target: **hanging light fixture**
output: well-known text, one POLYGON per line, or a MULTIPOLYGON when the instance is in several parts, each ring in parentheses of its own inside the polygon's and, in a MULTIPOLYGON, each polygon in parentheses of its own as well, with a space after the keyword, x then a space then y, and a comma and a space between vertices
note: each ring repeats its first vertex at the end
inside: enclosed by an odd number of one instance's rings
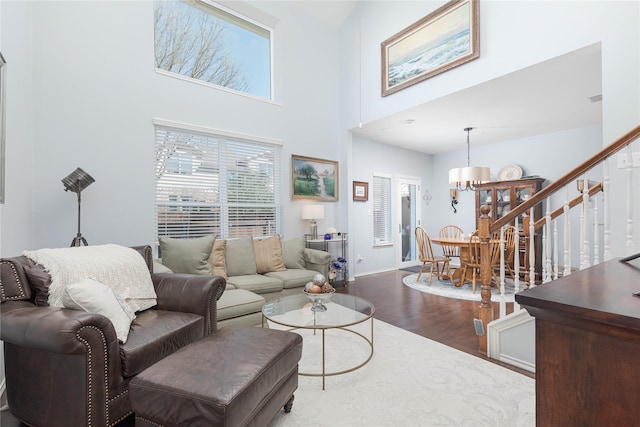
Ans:
POLYGON ((451 169, 449 172, 449 183, 455 186, 458 191, 476 190, 478 184, 490 181, 490 167, 470 167, 470 145, 469 132, 474 129, 472 127, 468 127, 463 130, 467 133, 467 167, 457 168, 451 169))

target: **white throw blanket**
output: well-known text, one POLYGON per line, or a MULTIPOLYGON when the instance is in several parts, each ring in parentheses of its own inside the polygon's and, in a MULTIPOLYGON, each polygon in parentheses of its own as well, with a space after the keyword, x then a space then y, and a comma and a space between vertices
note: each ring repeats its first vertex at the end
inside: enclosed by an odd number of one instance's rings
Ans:
POLYGON ((148 268, 142 256, 134 249, 112 244, 91 246, 48 249, 42 249, 34 251, 24 251, 23 255, 44 267, 51 277, 48 301, 51 306, 63 307, 62 298, 66 286, 79 282, 87 278, 92 278, 110 287, 116 295, 124 299, 135 312, 149 308, 156 305, 156 295, 148 268))

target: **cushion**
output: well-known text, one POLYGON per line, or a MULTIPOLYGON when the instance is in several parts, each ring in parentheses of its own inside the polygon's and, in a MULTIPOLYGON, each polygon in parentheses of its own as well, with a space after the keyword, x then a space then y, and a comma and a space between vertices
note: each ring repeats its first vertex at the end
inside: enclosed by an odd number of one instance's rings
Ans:
POLYGON ((305 261, 303 253, 305 246, 305 239, 301 237, 297 238, 281 241, 283 259, 285 266, 288 269, 292 268, 295 269, 305 269, 305 261))
POLYGON ((211 274, 221 276, 226 279, 227 275, 225 257, 226 245, 227 241, 223 239, 216 239, 214 243, 212 251, 208 259, 208 263, 210 264, 211 268, 211 274))
POLYGON ((313 278, 318 272, 313 270, 299 269, 288 269, 283 271, 273 272, 266 273, 265 276, 277 279, 283 282, 284 289, 288 289, 292 288, 303 287, 307 283, 313 280, 313 278))
POLYGON ((233 290, 225 291, 217 302, 217 320, 220 321, 253 313, 260 313, 266 301, 263 297, 249 291, 240 289, 235 289, 233 290))
POLYGON ((181 273, 206 275, 211 273, 211 268, 208 262, 208 259, 211 253, 215 239, 213 235, 201 237, 200 238, 182 239, 163 237, 159 239, 161 255, 163 264, 175 273, 181 273))
POLYGON ((160 260, 153 260, 153 273, 173 273, 173 271, 164 265, 162 263, 160 260))
POLYGON ((35 292, 35 304, 38 306, 49 306, 48 297, 49 299, 49 287, 51 283, 51 277, 42 266, 32 263, 32 266, 26 267, 25 265, 24 270, 30 285, 35 292))
POLYGON ((257 271, 253 247, 253 238, 248 236, 227 241, 225 254, 226 272, 228 277, 247 275, 255 275, 257 271))
POLYGON ((261 274, 271 272, 286 270, 282 255, 282 250, 279 235, 275 235, 264 239, 259 239, 253 240, 253 246, 255 259, 256 263, 257 273, 261 274))
POLYGON ((283 287, 283 282, 279 279, 262 275, 254 274, 252 275, 230 276, 228 280, 236 289, 242 289, 254 292, 259 294, 282 291, 283 287))
POLYGON ((127 339, 131 323, 136 316, 131 309, 122 299, 115 295, 111 288, 92 278, 88 278, 83 281, 71 284, 66 286, 62 299, 64 307, 71 309, 100 314, 108 318, 112 323, 115 329, 118 339, 124 343, 127 339))

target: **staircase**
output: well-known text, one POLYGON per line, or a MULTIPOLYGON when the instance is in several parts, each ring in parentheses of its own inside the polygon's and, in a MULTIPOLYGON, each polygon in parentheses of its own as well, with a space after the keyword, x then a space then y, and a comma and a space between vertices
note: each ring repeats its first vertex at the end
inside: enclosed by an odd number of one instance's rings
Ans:
MULTIPOLYGON (((487 332, 479 338, 480 351, 491 357, 531 371, 535 370, 534 350, 535 346, 535 331, 533 318, 515 302, 513 313, 506 315, 506 302, 500 301, 499 313, 495 313, 491 301, 491 286, 492 268, 490 258, 490 236, 495 232, 502 232, 506 226, 515 224, 525 239, 514 239, 528 242, 528 272, 521 269, 518 247, 514 252, 514 271, 522 273, 515 275, 514 281, 516 292, 568 276, 577 269, 583 270, 613 258, 613 253, 629 255, 640 251, 640 238, 637 230, 640 214, 633 209, 640 205, 640 167, 634 167, 633 154, 640 152, 640 125, 633 129, 493 223, 488 215, 491 207, 483 205, 477 231, 481 242, 481 302, 478 316, 487 332), (528 221, 537 205, 542 205, 545 216, 537 221, 528 221), (612 242, 612 229, 615 235, 624 237, 612 242), (542 242, 542 248, 534 248, 537 240, 542 242), (627 162, 621 162, 619 155, 626 155, 627 162), (613 211, 612 206, 622 206, 626 208, 613 211), (524 214, 526 218, 521 226, 518 221, 524 214), (536 253, 541 254, 542 259, 535 260, 536 253), (615 172, 615 189, 611 184, 615 172), (542 239, 533 238, 541 233, 542 239)), ((502 249, 500 270, 500 286, 504 289, 506 261, 502 249)))

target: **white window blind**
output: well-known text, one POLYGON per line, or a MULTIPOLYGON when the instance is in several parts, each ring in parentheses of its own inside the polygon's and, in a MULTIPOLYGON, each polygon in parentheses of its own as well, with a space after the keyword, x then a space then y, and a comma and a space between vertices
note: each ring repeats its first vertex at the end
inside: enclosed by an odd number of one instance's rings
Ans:
POLYGON ((374 245, 386 245, 391 244, 391 178, 387 177, 373 175, 373 230, 374 245))
POLYGON ((280 232, 280 146, 272 144, 156 125, 156 220, 158 237, 193 238, 212 234, 224 238, 246 236, 267 236, 280 232))

